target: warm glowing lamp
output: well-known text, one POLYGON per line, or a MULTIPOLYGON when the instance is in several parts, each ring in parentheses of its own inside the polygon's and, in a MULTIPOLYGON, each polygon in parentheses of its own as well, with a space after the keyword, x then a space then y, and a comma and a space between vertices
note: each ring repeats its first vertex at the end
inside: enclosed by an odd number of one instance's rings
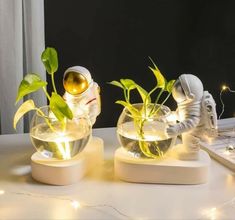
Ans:
MULTIPOLYGON (((136 109, 144 109, 139 107, 139 104, 132 105, 133 109, 128 106, 123 111, 118 121, 117 131, 121 147, 116 150, 114 164, 116 176, 125 181, 147 183, 180 184, 199 184, 207 182, 210 163, 210 158, 207 152, 200 149, 199 137, 197 136, 199 131, 204 134, 208 131, 214 131, 217 126, 217 117, 215 109, 215 101, 209 92, 203 90, 203 85, 199 78, 191 74, 183 74, 174 83, 172 91, 173 97, 177 103, 178 107, 177 112, 171 112, 167 106, 160 105, 157 112, 161 115, 156 115, 151 118, 138 116, 136 109), (182 135, 182 142, 176 137, 182 135)), ((120 81, 129 85, 133 82, 129 80, 128 82, 120 81)), ((158 69, 155 69, 155 73, 160 74, 158 69)), ((112 83, 121 87, 116 81, 112 83)))
MULTIPOLYGON (((91 132, 91 128, 100 112, 100 106, 99 87, 92 79, 90 73, 86 68, 79 66, 69 68, 65 71, 63 84, 65 89, 64 99, 72 111, 75 124, 66 124, 64 132, 59 125, 59 132, 54 131, 56 127, 47 130, 47 133, 43 136, 50 136, 50 131, 53 141, 49 140, 44 144, 38 136, 34 135, 34 129, 31 130, 31 139, 38 152, 34 153, 31 158, 32 174, 33 178, 41 182, 54 185, 66 185, 74 183, 80 179, 92 168, 100 164, 103 158, 103 139, 96 137, 92 137, 91 132), (66 131, 71 128, 68 132, 66 131)), ((72 205, 75 209, 79 207, 80 203, 73 200, 72 205)), ((54 121, 55 117, 51 111, 47 120, 54 121)))
POLYGON ((33 73, 29 73, 25 75, 18 88, 15 104, 31 93, 42 89, 48 101, 48 106, 40 106, 31 99, 24 101, 17 110, 13 118, 13 127, 16 129, 18 121, 29 111, 35 111, 30 123, 30 135, 31 141, 37 152, 32 155, 31 159, 32 177, 36 180, 45 183, 55 185, 66 185, 74 183, 84 176, 90 169, 95 167, 102 160, 103 150, 103 143, 102 139, 96 137, 92 137, 92 128, 101 110, 99 88, 98 84, 94 82, 89 71, 85 68, 81 66, 75 66, 67 69, 64 74, 63 84, 65 89, 65 93, 63 97, 57 92, 55 81, 55 75, 58 69, 58 57, 56 49, 52 47, 48 47, 41 53, 41 60, 44 65, 46 71, 51 79, 52 87, 52 91, 48 94, 47 89, 48 83, 37 74, 33 73))

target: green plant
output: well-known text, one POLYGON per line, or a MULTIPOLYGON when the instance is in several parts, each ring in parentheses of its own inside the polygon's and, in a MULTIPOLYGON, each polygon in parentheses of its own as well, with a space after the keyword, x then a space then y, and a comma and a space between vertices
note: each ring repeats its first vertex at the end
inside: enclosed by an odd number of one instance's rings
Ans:
POLYGON ((154 67, 149 67, 156 79, 156 84, 154 88, 148 92, 134 81, 130 79, 120 79, 120 81, 113 81, 109 83, 120 88, 123 90, 124 98, 126 100, 117 100, 116 103, 121 105, 127 109, 130 113, 134 121, 136 130, 139 137, 141 139, 139 142, 139 146, 143 154, 148 157, 155 158, 162 156, 162 152, 156 146, 156 150, 158 153, 158 155, 153 154, 149 149, 148 145, 143 141, 141 141, 145 139, 144 132, 143 127, 144 129, 144 124, 146 120, 152 117, 157 115, 158 112, 165 103, 170 96, 172 92, 172 90, 175 80, 167 81, 158 68, 152 59, 149 57, 154 67), (139 110, 134 107, 130 100, 130 95, 132 90, 137 90, 142 100, 143 104, 141 109, 139 110), (168 93, 164 99, 161 103, 159 103, 162 96, 164 92, 168 93), (159 91, 154 101, 152 103, 152 97, 156 91, 159 91))
MULTIPOLYGON (((34 73, 28 73, 21 82, 19 86, 17 95, 16 100, 17 104, 22 98, 31 93, 37 91, 42 88, 49 102, 50 109, 61 124, 64 129, 65 125, 65 121, 68 119, 72 119, 73 117, 72 111, 64 100, 57 92, 54 80, 54 75, 58 68, 58 60, 57 51, 53 48, 47 47, 41 55, 41 60, 43 63, 47 72, 51 77, 52 87, 53 85, 53 91, 51 95, 47 92, 46 85, 47 87, 47 82, 42 80, 38 74, 34 73)), ((45 117, 46 122, 53 131, 53 127, 50 122, 44 114, 40 109, 41 108, 36 107, 34 102, 31 98, 22 104, 18 109, 15 114, 13 122, 13 126, 15 129, 18 122, 23 115, 32 110, 37 111, 39 115, 45 117)))

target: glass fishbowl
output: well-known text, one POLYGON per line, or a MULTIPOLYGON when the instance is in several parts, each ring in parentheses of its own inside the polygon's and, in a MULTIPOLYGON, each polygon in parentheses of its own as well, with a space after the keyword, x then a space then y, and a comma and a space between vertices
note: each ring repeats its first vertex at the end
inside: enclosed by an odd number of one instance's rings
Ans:
MULTIPOLYGON (((171 113, 170 109, 166 106, 155 105, 153 104, 149 104, 146 109, 146 113, 139 116, 137 115, 134 116, 127 108, 124 108, 119 118, 117 126, 117 133, 119 141, 122 147, 124 147, 131 155, 135 157, 150 158, 159 158, 163 157, 166 152, 175 144, 175 138, 169 138, 166 133, 166 129, 169 124, 172 123, 167 120, 171 113)), ((131 105, 140 112, 143 111, 143 106, 142 102, 141 103, 131 105)))
POLYGON ((30 132, 31 141, 38 152, 40 152, 44 157, 48 158, 52 158, 64 160, 70 159, 80 153, 84 149, 88 142, 91 135, 91 125, 90 121, 87 117, 80 115, 82 116, 75 117, 71 120, 67 119, 62 123, 55 118, 54 114, 50 110, 48 106, 40 108, 40 112, 37 111, 34 115, 31 121, 30 132))

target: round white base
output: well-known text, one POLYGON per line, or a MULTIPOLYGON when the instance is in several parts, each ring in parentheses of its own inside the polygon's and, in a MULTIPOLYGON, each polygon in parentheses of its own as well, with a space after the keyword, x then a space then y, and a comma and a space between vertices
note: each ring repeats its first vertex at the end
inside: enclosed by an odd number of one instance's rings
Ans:
POLYGON ((69 160, 64 160, 48 159, 44 157, 39 153, 37 152, 32 155, 31 159, 32 177, 36 180, 43 183, 54 185, 69 185, 74 183, 81 179, 86 173, 94 167, 98 165, 103 159, 103 140, 97 137, 93 137, 89 142, 85 148, 80 154, 73 158, 69 160))
POLYGON ((181 160, 174 158, 167 158, 162 160, 135 158, 128 153, 124 148, 120 147, 115 151, 114 167, 116 176, 122 180, 129 182, 148 183, 174 184, 199 184, 207 182, 209 170, 210 162, 211 161, 209 155, 204 151, 200 149, 198 160, 190 161, 181 160))

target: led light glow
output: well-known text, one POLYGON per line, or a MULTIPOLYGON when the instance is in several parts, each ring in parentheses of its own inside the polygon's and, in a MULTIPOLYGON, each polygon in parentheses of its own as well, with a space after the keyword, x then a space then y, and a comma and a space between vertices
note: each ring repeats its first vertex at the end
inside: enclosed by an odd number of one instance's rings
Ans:
POLYGON ((68 138, 64 137, 64 135, 65 134, 61 133, 61 137, 60 137, 56 140, 56 144, 58 148, 58 149, 62 155, 63 159, 71 159, 70 145, 69 142, 68 138))
POLYGON ((76 201, 77 200, 73 200, 72 202, 71 200, 71 204, 74 209, 82 208, 81 207, 81 206, 80 202, 76 201))
POLYGON ((211 220, 215 220, 217 216, 217 208, 213 207, 215 208, 211 208, 210 212, 210 216, 209 216, 211 220))
POLYGON ((222 153, 227 156, 232 155, 230 154, 232 153, 227 150, 226 150, 222 153))
POLYGON ((0 190, 0 195, 6 194, 5 193, 5 191, 4 190, 0 190))
POLYGON ((214 207, 210 209, 205 211, 204 214, 204 215, 206 218, 207 219, 214 220, 218 219, 218 211, 216 207, 214 207))
POLYGON ((232 145, 228 145, 223 153, 223 154, 228 156, 234 153, 235 151, 235 147, 232 145))
POLYGON ((223 114, 225 109, 225 105, 223 101, 222 96, 223 92, 227 91, 231 93, 235 93, 235 90, 230 89, 230 87, 226 85, 222 85, 220 93, 220 100, 222 107, 221 114, 220 112, 219 119, 220 119, 223 114))
POLYGON ((213 143, 214 139, 213 137, 208 137, 208 143, 211 144, 213 143))
POLYGON ((176 122, 178 118, 176 113, 174 112, 173 112, 168 116, 167 117, 167 121, 170 122, 174 122, 175 123, 176 122))
POLYGON ((228 87, 225 85, 223 85, 222 88, 222 90, 226 90, 228 87))

